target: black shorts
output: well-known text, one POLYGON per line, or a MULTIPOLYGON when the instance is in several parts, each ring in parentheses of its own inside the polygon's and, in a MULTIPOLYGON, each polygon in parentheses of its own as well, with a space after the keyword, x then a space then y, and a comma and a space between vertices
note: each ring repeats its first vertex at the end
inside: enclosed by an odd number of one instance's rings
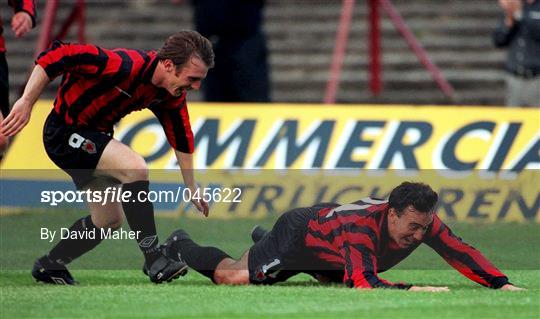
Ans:
POLYGON ((87 128, 77 128, 68 126, 53 108, 44 125, 43 138, 45 149, 50 159, 60 168, 69 174, 78 189, 82 189, 90 182, 95 179, 94 171, 105 148, 112 138, 112 133, 107 133, 101 132, 87 128))
POLYGON ((250 281, 253 284, 272 284, 284 281, 306 269, 307 255, 306 257, 305 238, 311 211, 309 208, 297 208, 283 214, 279 217, 271 231, 266 234, 263 238, 250 248, 248 258, 248 265, 250 281))

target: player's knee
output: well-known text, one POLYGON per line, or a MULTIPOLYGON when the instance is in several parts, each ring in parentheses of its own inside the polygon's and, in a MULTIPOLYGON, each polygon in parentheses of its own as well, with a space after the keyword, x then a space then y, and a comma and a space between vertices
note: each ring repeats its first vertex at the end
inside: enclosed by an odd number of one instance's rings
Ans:
POLYGON ((127 163, 121 173, 121 183, 127 183, 144 180, 148 180, 149 176, 149 171, 146 163, 142 157, 138 156, 139 157, 135 157, 127 163))
POLYGON ((225 284, 228 280, 228 272, 223 270, 217 270, 214 272, 213 281, 214 283, 218 285, 225 284))
POLYGON ((117 218, 119 219, 115 219, 108 222, 107 228, 111 228, 112 230, 116 230, 120 228, 121 227, 123 223, 123 219, 121 218, 117 218))
POLYGON ((249 279, 246 275, 244 271, 240 270, 232 270, 229 269, 225 270, 216 270, 214 274, 214 282, 219 285, 240 285, 249 283, 249 279))

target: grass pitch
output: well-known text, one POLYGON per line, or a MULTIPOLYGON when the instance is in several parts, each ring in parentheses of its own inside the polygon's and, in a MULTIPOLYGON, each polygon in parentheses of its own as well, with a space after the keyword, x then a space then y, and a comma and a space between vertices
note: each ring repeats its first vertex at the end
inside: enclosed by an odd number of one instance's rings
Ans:
MULTIPOLYGON (((321 286, 308 276, 300 275, 285 283, 273 286, 243 286, 237 287, 215 286, 207 279, 193 271, 171 284, 154 285, 141 273, 142 259, 134 241, 124 240, 106 241, 93 251, 70 265, 73 275, 81 284, 75 287, 52 286, 34 283, 29 274, 33 261, 54 245, 39 237, 41 227, 56 228, 69 226, 74 220, 83 216, 80 212, 42 213, 30 212, 17 215, 0 217, 0 318, 33 317, 47 318, 70 317, 139 317, 256 318, 264 317, 401 318, 540 318, 540 254, 537 247, 540 242, 540 225, 526 224, 469 224, 449 223, 455 232, 481 251, 510 277, 511 282, 529 289, 523 292, 507 292, 488 289, 470 281, 452 269, 437 255, 427 247, 422 247, 395 269, 381 274, 384 279, 428 285, 446 285, 452 290, 448 293, 416 293, 404 291, 384 290, 360 291, 339 286, 321 286)), ((237 258, 250 245, 249 231, 255 223, 271 226, 274 219, 258 220, 236 220, 225 221, 213 220, 157 218, 161 240, 175 229, 181 227, 191 233, 193 238, 201 243, 218 245, 237 258)))

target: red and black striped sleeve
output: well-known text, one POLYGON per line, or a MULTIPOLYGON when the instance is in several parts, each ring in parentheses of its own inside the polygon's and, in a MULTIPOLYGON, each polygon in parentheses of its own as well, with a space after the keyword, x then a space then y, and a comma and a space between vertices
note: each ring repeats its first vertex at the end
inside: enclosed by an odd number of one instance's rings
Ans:
POLYGON ((376 231, 374 227, 365 226, 351 226, 349 229, 342 233, 345 238, 342 243, 337 243, 341 245, 339 251, 345 260, 345 268, 344 283, 350 287, 361 288, 382 288, 405 289, 409 289, 411 285, 400 283, 393 283, 380 278, 377 273, 377 259, 374 252, 377 245, 376 231))
POLYGON ((466 277, 484 286, 497 289, 508 283, 508 278, 477 250, 463 241, 462 239, 453 234, 450 228, 446 225, 435 215, 431 229, 424 242, 436 251, 448 263, 466 277))
POLYGON ((150 107, 150 110, 153 112, 160 122, 163 128, 168 141, 172 148, 181 152, 190 154, 194 152, 194 138, 190 123, 188 110, 186 100, 186 94, 184 93, 180 98, 171 100, 169 103, 172 107, 150 107))
POLYGON ((49 49, 42 52, 36 60, 36 63, 43 67, 48 76, 52 79, 60 75, 68 72, 90 77, 95 77, 108 74, 112 75, 116 74, 123 59, 118 54, 113 51, 104 49, 90 44, 77 44, 63 43, 59 41, 54 41, 49 49))
POLYGON ((22 12, 24 12, 28 13, 32 20, 32 27, 36 27, 37 10, 36 12, 35 0, 8 0, 9 5, 13 7, 15 13, 22 12))

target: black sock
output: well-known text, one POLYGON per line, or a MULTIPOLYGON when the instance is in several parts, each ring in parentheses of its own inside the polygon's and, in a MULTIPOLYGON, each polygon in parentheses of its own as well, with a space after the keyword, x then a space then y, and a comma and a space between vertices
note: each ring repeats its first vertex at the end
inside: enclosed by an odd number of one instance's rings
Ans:
POLYGON ((90 215, 78 220, 69 228, 70 232, 75 231, 80 232, 85 231, 90 236, 85 236, 84 238, 74 239, 66 238, 57 243, 55 247, 51 249, 48 255, 48 259, 53 263, 64 265, 79 257, 94 248, 102 241, 100 231, 93 223, 90 215))
POLYGON ((140 201, 137 195, 141 192, 148 196, 149 188, 149 181, 137 181, 135 182, 123 184, 122 188, 122 192, 130 191, 131 195, 127 200, 122 203, 126 219, 132 231, 138 232, 137 241, 139 247, 143 253, 147 264, 150 265, 161 255, 158 248, 158 238, 155 225, 153 204, 148 201, 140 201))
POLYGON ((202 247, 190 239, 185 239, 180 241, 175 241, 172 246, 172 249, 180 253, 181 257, 191 268, 214 281, 214 273, 217 266, 224 258, 231 258, 230 256, 221 250, 215 247, 202 247))

